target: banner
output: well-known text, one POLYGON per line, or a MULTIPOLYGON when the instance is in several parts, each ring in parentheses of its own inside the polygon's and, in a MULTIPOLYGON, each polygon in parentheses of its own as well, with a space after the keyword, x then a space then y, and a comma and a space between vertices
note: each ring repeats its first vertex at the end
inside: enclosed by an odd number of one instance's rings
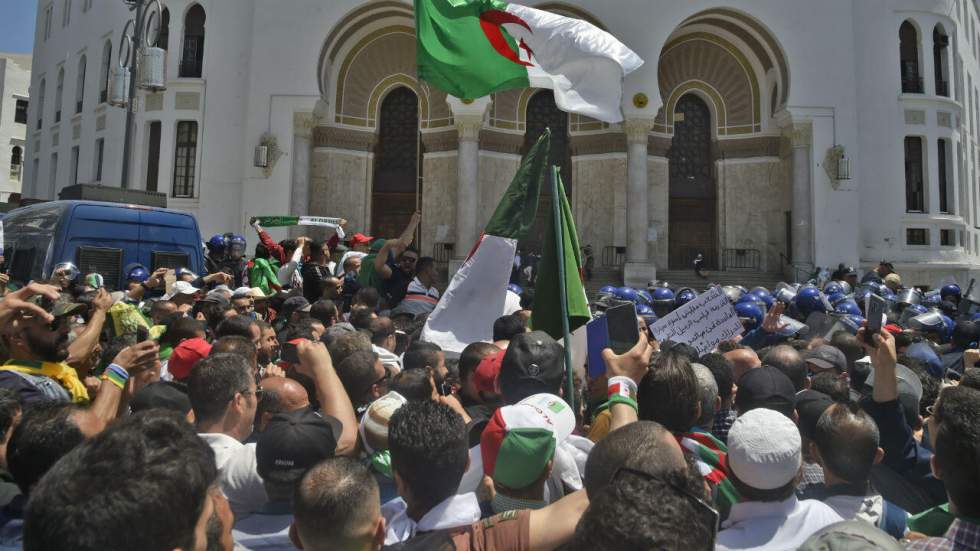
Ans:
POLYGON ((335 230, 339 238, 343 240, 346 236, 340 225, 342 218, 309 216, 259 216, 254 218, 260 225, 267 228, 276 227, 294 226, 298 225, 303 226, 318 226, 331 228, 335 230))
POLYGON ((686 343, 696 348, 699 354, 709 353, 720 343, 743 333, 743 327, 731 303, 720 287, 714 287, 655 322, 650 329, 659 342, 669 341, 686 343))

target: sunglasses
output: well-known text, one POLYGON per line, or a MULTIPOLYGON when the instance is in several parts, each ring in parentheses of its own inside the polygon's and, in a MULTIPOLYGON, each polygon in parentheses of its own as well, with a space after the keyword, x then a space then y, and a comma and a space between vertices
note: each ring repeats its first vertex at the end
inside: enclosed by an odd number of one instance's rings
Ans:
POLYGON ((254 394, 259 401, 264 395, 265 391, 261 387, 257 387, 254 391, 247 389, 241 390, 238 392, 244 396, 250 394, 254 394))
POLYGON ((385 374, 371 385, 380 385, 389 381, 392 377, 392 371, 388 366, 383 364, 383 367, 385 374))
POLYGON ((694 493, 689 489, 683 486, 676 481, 665 478, 659 475, 655 475, 644 471, 626 467, 621 467, 615 471, 613 478, 614 482, 625 473, 650 481, 655 481, 664 486, 684 496, 695 504, 698 510, 702 514, 705 523, 710 524, 712 532, 709 545, 705 547, 705 551, 715 549, 715 543, 720 521, 720 513, 714 508, 702 497, 694 493))
POLYGON ((414 257, 402 257, 400 260, 401 263, 411 264, 415 264, 416 263, 418 259, 414 257))

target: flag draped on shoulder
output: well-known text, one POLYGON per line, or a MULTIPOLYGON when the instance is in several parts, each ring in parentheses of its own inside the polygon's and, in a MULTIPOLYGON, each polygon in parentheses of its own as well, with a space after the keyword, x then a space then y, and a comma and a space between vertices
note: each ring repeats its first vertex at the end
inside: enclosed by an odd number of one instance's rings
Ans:
POLYGON ((562 250, 560 254, 556 238, 555 219, 553 215, 548 217, 535 286, 534 306, 530 323, 533 330, 542 330, 556 339, 565 338, 562 319, 561 292, 559 263, 564 264, 564 276, 569 326, 569 332, 573 332, 591 319, 591 315, 583 282, 583 267, 577 234, 570 206, 565 195, 563 186, 559 177, 558 186, 558 196, 551 199, 558 202, 561 227, 562 250))
POLYGON ((540 188, 547 183, 550 132, 546 131, 528 153, 497 207, 478 242, 453 277, 446 291, 427 320, 422 335, 423 340, 437 344, 445 350, 460 352, 471 342, 491 341, 493 322, 505 313, 507 286, 511 273, 518 240, 527 234, 534 222, 537 211, 540 188))
POLYGON ((419 78, 456 97, 473 99, 506 89, 533 87, 554 89, 555 103, 561 109, 613 123, 623 120, 621 107, 623 78, 643 65, 643 60, 612 35, 585 21, 498 0, 415 0, 417 40, 417 69, 419 78))

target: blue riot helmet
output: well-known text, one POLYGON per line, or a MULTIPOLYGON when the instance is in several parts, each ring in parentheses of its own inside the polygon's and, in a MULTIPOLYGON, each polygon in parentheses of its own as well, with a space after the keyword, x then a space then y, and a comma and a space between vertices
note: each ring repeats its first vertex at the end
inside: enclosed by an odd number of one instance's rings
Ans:
POLYGON ((794 303, 797 292, 794 288, 788 286, 784 286, 777 289, 773 295, 776 300, 783 303, 787 305, 794 303))
POLYGON ((953 302, 959 302, 961 298, 962 294, 960 286, 954 283, 945 285, 941 289, 939 294, 942 301, 945 301, 952 297, 953 302))
POLYGON ((651 306, 658 317, 662 317, 671 312, 675 306, 675 302, 676 298, 674 292, 668 288, 664 287, 657 287, 652 289, 651 293, 652 297, 652 302, 651 306))
POLYGON ((819 289, 814 286, 808 285, 801 288, 795 298, 795 302, 797 309, 804 318, 815 312, 825 312, 826 308, 822 294, 819 289))
POLYGON ((736 304, 750 303, 759 306, 765 313, 766 307, 765 302, 758 296, 752 293, 746 293, 741 296, 736 304))
POLYGON ((853 292, 853 288, 852 288, 851 284, 845 281, 835 281, 841 286, 843 294, 849 294, 853 292))
POLYGON ((864 325, 866 321, 865 318, 859 315, 844 315, 840 320, 843 325, 847 327, 851 334, 857 334, 858 330, 864 325))
POLYGON ((741 297, 744 293, 743 289, 736 286, 727 285, 722 287, 722 290, 732 304, 736 304, 741 297))
POLYGON ((916 316, 911 319, 909 323, 910 328, 920 332, 937 336, 940 343, 944 343, 948 341, 952 333, 953 322, 949 317, 936 310, 932 310, 916 316))
POLYGON ((698 296, 697 292, 690 288, 683 288, 678 291, 675 297, 674 306, 679 307, 693 300, 698 296))
POLYGON ((765 306, 765 310, 771 308, 775 301, 771 294, 763 288, 758 288, 750 292, 750 294, 757 297, 765 306))
POLYGON ((602 287, 601 287, 598 292, 599 294, 603 294, 614 295, 617 289, 618 288, 612 285, 606 285, 602 287))
POLYGON ((860 308, 857 303, 852 300, 846 300, 841 302, 835 306, 835 312, 841 314, 860 316, 863 314, 860 308))
POLYGON ((828 297, 835 294, 844 294, 843 289, 840 283, 835 281, 830 281, 824 286, 823 291, 828 297))
POLYGON ((630 287, 623 286, 616 289, 614 293, 614 297, 622 301, 634 302, 635 303, 637 299, 637 291, 630 287))
POLYGON ((507 289, 508 290, 519 296, 523 295, 524 291, 522 287, 516 284, 510 283, 512 284, 508 284, 507 289))
POLYGON ((746 301, 735 304, 735 310, 746 331, 751 331, 762 325, 764 317, 764 313, 762 309, 757 303, 750 301, 746 301))
POLYGON ((216 234, 210 238, 206 244, 210 256, 219 256, 224 254, 226 246, 225 240, 225 236, 221 234, 216 234))
POLYGON ((828 301, 831 305, 836 307, 838 304, 848 299, 848 297, 840 292, 839 292, 828 295, 828 301))
POLYGON ((906 306, 902 312, 898 323, 903 327, 908 327, 912 319, 919 315, 927 313, 929 310, 924 306, 917 304, 911 304, 906 306))
POLYGON ((761 286, 758 286, 753 288, 750 292, 757 295, 761 297, 765 295, 771 295, 770 291, 766 288, 761 286))
POLYGON ((637 292, 638 300, 638 304, 643 305, 649 306, 653 304, 653 298, 650 292, 640 288, 637 292))
POLYGON ((149 279, 150 275, 149 271, 142 264, 134 264, 127 267, 126 280, 129 282, 143 283, 149 279))
POLYGON ((934 307, 938 307, 942 304, 943 300, 940 295, 938 291, 933 290, 928 292, 923 295, 922 300, 920 304, 929 308, 934 307))
POLYGON ((655 315, 653 309, 649 306, 644 304, 636 305, 636 312, 638 316, 644 317, 652 315, 655 315))
POLYGON ((229 258, 236 260, 245 255, 247 243, 244 237, 238 234, 226 234, 227 237, 226 242, 226 250, 229 258))

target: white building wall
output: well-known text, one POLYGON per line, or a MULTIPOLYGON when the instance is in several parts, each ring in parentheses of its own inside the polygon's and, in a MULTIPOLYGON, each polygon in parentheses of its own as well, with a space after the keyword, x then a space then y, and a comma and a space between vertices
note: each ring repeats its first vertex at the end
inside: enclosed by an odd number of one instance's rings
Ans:
POLYGON ((0 201, 6 201, 11 193, 20 193, 23 174, 23 163, 26 158, 25 144, 27 125, 15 122, 15 111, 18 100, 27 101, 31 64, 30 54, 0 54, 0 201), (11 169, 13 147, 21 148, 21 163, 20 168, 11 169))

